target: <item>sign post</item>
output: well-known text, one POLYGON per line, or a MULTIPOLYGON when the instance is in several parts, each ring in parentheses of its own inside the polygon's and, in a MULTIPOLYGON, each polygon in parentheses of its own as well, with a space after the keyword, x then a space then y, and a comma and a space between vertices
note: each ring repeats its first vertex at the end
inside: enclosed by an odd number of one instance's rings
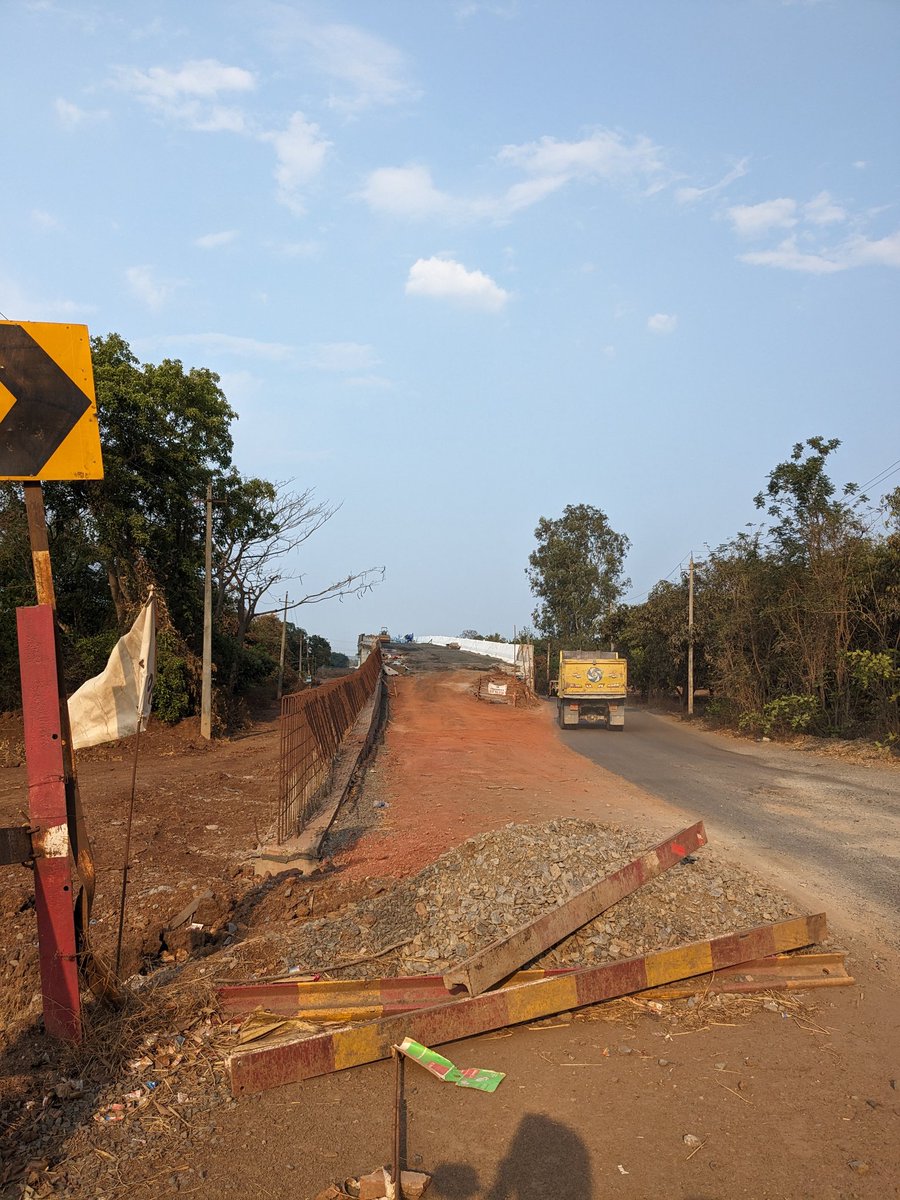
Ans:
POLYGON ((59 679, 54 611, 48 604, 17 609, 17 617, 30 818, 34 859, 35 898, 44 1022, 47 1034, 75 1043, 81 1041, 81 1023, 76 929, 74 920, 64 745, 60 717, 59 679))
POLYGON ((96 480, 104 478, 88 331, 83 325, 0 321, 0 480, 23 482, 38 606, 17 610, 29 794, 43 1003, 46 1032, 69 1041, 80 1041, 81 1025, 78 968, 82 967, 96 991, 108 991, 110 983, 89 952, 88 929, 95 884, 94 862, 81 807, 69 725, 66 692, 59 652, 59 634, 42 487, 42 480, 96 480), (70 853, 75 859, 82 885, 74 905, 70 853))

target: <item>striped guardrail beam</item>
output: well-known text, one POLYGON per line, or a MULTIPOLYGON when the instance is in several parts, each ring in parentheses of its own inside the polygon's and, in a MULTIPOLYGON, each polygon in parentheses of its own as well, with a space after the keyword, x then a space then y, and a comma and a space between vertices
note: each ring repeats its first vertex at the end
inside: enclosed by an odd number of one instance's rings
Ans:
POLYGON ((229 1065, 233 1094, 251 1093, 390 1057, 391 1047, 406 1037, 434 1046, 511 1025, 540 1018, 819 942, 827 933, 825 913, 767 925, 621 961, 584 968, 509 987, 312 1036, 293 1036, 271 1043, 233 1051, 229 1065))
POLYGON ((484 992, 589 922, 599 914, 661 874, 707 843, 704 824, 700 821, 668 838, 655 847, 571 898, 561 905, 487 947, 450 970, 443 977, 448 989, 460 984, 473 996, 484 992))

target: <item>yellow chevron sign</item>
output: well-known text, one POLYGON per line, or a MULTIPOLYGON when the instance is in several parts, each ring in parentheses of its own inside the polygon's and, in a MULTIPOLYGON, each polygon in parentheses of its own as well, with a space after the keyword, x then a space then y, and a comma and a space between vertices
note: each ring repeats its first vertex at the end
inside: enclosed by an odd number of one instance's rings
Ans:
POLYGON ((85 325, 0 321, 0 480, 83 480, 104 478, 88 330, 85 325))

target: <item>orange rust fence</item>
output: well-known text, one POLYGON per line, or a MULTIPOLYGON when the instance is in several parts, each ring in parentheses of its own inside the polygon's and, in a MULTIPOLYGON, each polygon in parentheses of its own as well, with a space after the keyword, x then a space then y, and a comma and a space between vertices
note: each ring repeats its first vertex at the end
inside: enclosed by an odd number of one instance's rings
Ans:
POLYGON ((280 720, 280 772, 277 829, 277 839, 280 844, 298 831, 315 811, 331 779, 333 763, 343 738, 375 691, 382 669, 381 649, 377 644, 359 669, 349 675, 326 683, 316 688, 287 695, 282 698, 280 720))

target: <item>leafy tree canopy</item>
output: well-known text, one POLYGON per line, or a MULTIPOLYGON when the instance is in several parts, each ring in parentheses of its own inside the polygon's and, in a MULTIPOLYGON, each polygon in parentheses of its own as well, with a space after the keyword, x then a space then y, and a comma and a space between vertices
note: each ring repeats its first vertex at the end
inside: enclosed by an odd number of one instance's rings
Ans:
POLYGON ((535 531, 538 546, 530 555, 526 573, 532 591, 540 602, 532 615, 539 632, 573 645, 591 645, 602 636, 615 604, 629 585, 623 573, 624 558, 630 546, 629 538, 613 530, 601 509, 586 504, 568 505, 559 519, 541 518, 535 531))

